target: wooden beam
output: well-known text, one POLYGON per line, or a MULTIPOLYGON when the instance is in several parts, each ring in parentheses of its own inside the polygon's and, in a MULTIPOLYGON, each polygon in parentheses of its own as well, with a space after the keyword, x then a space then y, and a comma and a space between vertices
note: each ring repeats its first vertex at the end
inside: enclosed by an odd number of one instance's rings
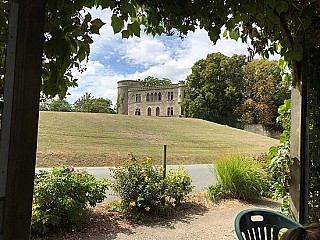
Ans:
MULTIPOLYGON (((3 238, 6 240, 22 240, 30 238, 30 229, 34 178, 36 155, 39 106, 39 97, 41 82, 42 47, 43 39, 45 0, 22 0, 13 2, 19 2, 18 30, 16 50, 15 75, 13 85, 13 93, 10 126, 2 126, 10 128, 8 158, 7 176, 6 193, 4 207, 3 230, 3 238)), ((6 98, 3 103, 6 105, 6 98)))
POLYGON ((291 128, 290 151, 292 161, 291 172, 291 178, 289 182, 289 189, 290 195, 289 199, 291 212, 295 219, 304 225, 307 221, 308 217, 307 203, 309 191, 309 182, 308 154, 309 150, 308 143, 309 135, 308 135, 307 102, 308 76, 307 71, 306 62, 294 63, 293 84, 291 98, 291 128))

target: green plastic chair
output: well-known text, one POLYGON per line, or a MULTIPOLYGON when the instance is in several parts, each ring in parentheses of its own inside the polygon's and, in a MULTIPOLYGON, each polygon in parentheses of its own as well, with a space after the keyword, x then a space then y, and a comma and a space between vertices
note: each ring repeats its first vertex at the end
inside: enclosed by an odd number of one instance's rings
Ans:
POLYGON ((235 223, 235 231, 237 236, 239 240, 279 240, 279 231, 282 229, 289 229, 293 228, 302 227, 302 225, 292 219, 277 212, 269 210, 263 209, 249 209, 241 212, 236 216, 235 223))

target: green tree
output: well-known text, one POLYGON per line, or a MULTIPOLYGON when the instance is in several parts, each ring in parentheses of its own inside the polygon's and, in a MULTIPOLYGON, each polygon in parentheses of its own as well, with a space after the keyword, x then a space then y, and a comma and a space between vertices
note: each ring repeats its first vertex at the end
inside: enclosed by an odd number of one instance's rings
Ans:
MULTIPOLYGON (((104 23, 98 18, 93 19, 91 15, 88 11, 88 8, 98 7, 97 1, 91 0, 79 0, 75 1, 67 0, 63 1, 51 0, 46 0, 46 7, 44 34, 43 55, 44 59, 42 67, 42 90, 45 95, 52 97, 59 95, 63 98, 66 94, 68 87, 77 87, 77 79, 73 78, 71 71, 72 68, 76 68, 81 72, 86 69, 85 64, 90 52, 90 44, 93 43, 92 34, 99 34, 100 29, 104 23)), ((0 30, 2 34, 8 31, 8 11, 0 11, 0 30)), ((0 55, 5 56, 5 45, 0 43, 0 55)), ((0 58, 0 66, 4 68, 5 62, 5 57, 0 58)), ((0 96, 2 96, 2 83, 0 83, 0 96)), ((0 0, 0 3, 4 3, 9 2, 4 0, 0 0)))
POLYGON ((112 101, 108 99, 101 98, 93 98, 95 97, 90 94, 92 93, 86 93, 77 100, 74 104, 74 111, 78 112, 82 112, 101 113, 115 113, 114 109, 112 107, 112 101))
POLYGON ((93 43, 92 36, 94 34, 99 34, 99 30, 104 24, 99 18, 93 19, 91 15, 86 8, 91 8, 96 6, 95 1, 91 0, 68 1, 47 0, 46 11, 44 42, 43 48, 44 50, 44 57, 46 60, 43 64, 43 72, 42 77, 43 81, 42 90, 46 95, 53 96, 58 94, 62 97, 64 97, 69 87, 77 87, 77 79, 73 78, 71 71, 72 68, 76 68, 81 72, 86 69, 85 62, 88 58, 90 51, 90 44, 93 43))
POLYGON ((141 81, 143 85, 147 87, 160 86, 164 86, 172 84, 172 81, 169 79, 168 78, 164 78, 160 79, 155 77, 149 76, 147 77, 141 81))
MULTIPOLYGON (((44 56, 46 60, 43 65, 43 92, 52 96, 59 94, 63 97, 66 93, 68 87, 77 87, 77 79, 73 78, 70 69, 75 67, 82 71, 86 68, 81 62, 88 58, 92 41, 92 34, 97 34, 104 23, 99 19, 93 19, 86 9, 95 7, 108 8, 112 10, 111 24, 115 33, 121 33, 123 38, 127 38, 131 36, 140 36, 141 25, 144 25, 144 32, 154 35, 165 33, 171 35, 176 33, 183 37, 198 27, 205 29, 214 43, 220 38, 221 28, 225 26, 224 36, 245 41, 249 39, 254 48, 254 52, 261 53, 264 57, 277 51, 293 64, 296 80, 307 77, 307 69, 301 67, 314 55, 315 49, 319 49, 320 39, 320 29, 318 25, 320 17, 319 11, 320 7, 319 1, 313 0, 264 0, 244 1, 228 0, 224 1, 162 0, 147 1, 143 0, 128 1, 108 0, 79 0, 75 2, 70 0, 65 1, 47 0, 45 33, 44 38, 44 56)), ((0 13, 0 32, 7 32, 7 13, 0 13)), ((5 48, 1 44, 0 53, 4 53, 5 48)), ((0 63, 3 67, 4 60, 0 63)))
POLYGON ((55 100, 52 100, 50 104, 48 106, 48 110, 51 111, 69 112, 71 111, 71 105, 69 104, 67 100, 63 99, 59 99, 55 100))
POLYGON ((95 98, 92 102, 91 112, 96 113, 110 113, 114 114, 115 112, 113 108, 112 107, 112 101, 108 99, 100 98, 95 98))
POLYGON ((85 92, 85 94, 78 99, 74 104, 73 107, 75 112, 91 112, 92 104, 93 100, 94 102, 94 97, 90 94, 92 93, 85 92))
POLYGON ((276 123, 276 119, 278 115, 278 109, 286 99, 290 98, 289 82, 282 81, 282 78, 280 74, 281 71, 276 61, 270 61, 261 59, 259 60, 254 60, 248 63, 244 68, 245 78, 244 85, 245 89, 244 94, 244 101, 236 110, 242 122, 246 124, 261 124, 269 128, 273 128, 279 127, 276 123))
POLYGON ((187 77, 187 80, 185 94, 185 99, 183 104, 187 117, 192 117, 204 119, 223 124, 227 124, 233 126, 237 126, 237 118, 234 110, 242 101, 242 96, 244 80, 243 67, 246 64, 244 55, 233 55, 232 57, 228 57, 220 53, 214 53, 208 55, 206 59, 197 61, 192 68, 192 74, 187 77))

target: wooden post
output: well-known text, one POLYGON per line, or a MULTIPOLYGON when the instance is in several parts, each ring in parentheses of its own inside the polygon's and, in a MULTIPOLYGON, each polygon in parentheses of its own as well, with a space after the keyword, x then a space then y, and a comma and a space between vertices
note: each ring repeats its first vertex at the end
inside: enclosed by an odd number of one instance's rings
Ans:
POLYGON ((167 158, 166 160, 167 152, 167 145, 163 145, 163 160, 162 164, 163 170, 163 178, 167 177, 166 176, 166 172, 167 166, 166 168, 167 162, 167 158))
POLYGON ((303 63, 295 63, 293 75, 293 84, 291 97, 292 101, 291 110, 291 129, 290 150, 291 158, 293 163, 291 167, 291 178, 289 184, 289 188, 290 196, 289 200, 290 204, 290 210, 295 219, 303 224, 307 222, 308 213, 307 212, 307 203, 309 186, 308 177, 309 172, 308 165, 308 130, 307 107, 307 91, 308 85, 307 76, 308 78, 306 63, 302 62, 303 63))
MULTIPOLYGON (((6 129, 7 134, 2 136, 1 141, 7 142, 7 154, 1 154, 1 161, 8 160, 7 172, 6 195, 5 194, 3 221, 3 239, 8 240, 26 240, 30 238, 30 230, 33 190, 36 157, 37 137, 39 110, 39 100, 41 80, 42 53, 45 5, 46 0, 14 0, 13 2, 19 4, 19 9, 17 31, 17 40, 15 52, 14 77, 13 82, 12 103, 8 105, 8 100, 6 103, 6 82, 4 92, 4 121, 2 126, 3 130, 6 129)), ((3 146, 1 142, 1 152, 3 146)))

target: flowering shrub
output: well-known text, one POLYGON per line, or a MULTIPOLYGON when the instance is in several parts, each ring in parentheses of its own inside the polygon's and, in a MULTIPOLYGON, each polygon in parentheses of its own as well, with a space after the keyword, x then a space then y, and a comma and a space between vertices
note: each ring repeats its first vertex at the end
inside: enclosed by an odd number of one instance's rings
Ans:
POLYGON ((139 164, 136 159, 131 156, 130 161, 127 165, 113 169, 114 176, 114 180, 111 185, 115 193, 120 197, 122 209, 130 218, 140 214, 149 214, 161 212, 169 202, 173 206, 181 201, 191 190, 191 181, 187 171, 181 169, 175 170, 168 174, 168 179, 163 179, 163 169, 153 166, 150 158, 146 158, 145 162, 139 164))
POLYGON ((193 187, 192 188, 191 182, 192 182, 188 172, 184 168, 180 167, 178 169, 174 170, 174 169, 170 170, 167 176, 167 184, 168 182, 167 189, 167 196, 172 199, 174 200, 174 204, 179 204, 187 195, 187 194, 191 192, 193 187))
POLYGON ((111 184, 112 188, 122 201, 121 200, 122 209, 130 215, 140 212, 152 212, 161 210, 163 208, 162 201, 163 197, 164 199, 165 185, 166 185, 162 177, 162 172, 156 167, 151 165, 151 159, 148 157, 144 163, 139 164, 133 156, 128 164, 124 166, 113 169, 114 176, 112 177, 116 180, 111 184))
POLYGON ((77 171, 72 167, 53 168, 51 172, 41 171, 35 177, 32 212, 32 229, 34 233, 43 233, 52 228, 62 226, 76 222, 87 215, 88 211, 88 205, 95 206, 97 202, 100 202, 104 200, 107 187, 107 179, 101 179, 98 180, 92 175, 85 170, 77 171))

